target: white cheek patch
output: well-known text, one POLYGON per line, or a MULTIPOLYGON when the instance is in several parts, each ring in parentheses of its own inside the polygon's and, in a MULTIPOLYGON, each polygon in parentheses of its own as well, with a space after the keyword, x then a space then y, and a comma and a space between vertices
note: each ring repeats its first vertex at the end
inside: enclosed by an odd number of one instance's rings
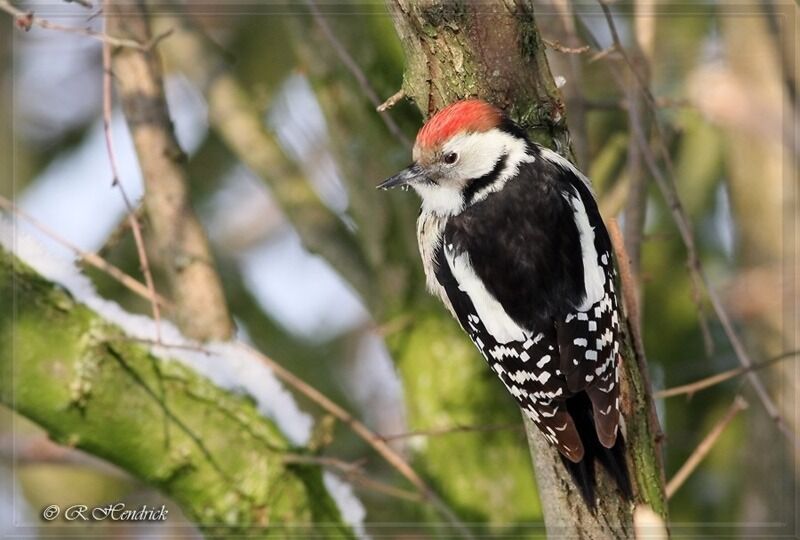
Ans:
POLYGON ((577 190, 572 187, 573 194, 564 191, 563 195, 573 209, 573 217, 579 232, 582 255, 584 276, 584 286, 586 295, 583 302, 577 309, 581 311, 585 311, 604 298, 605 274, 598 261, 598 255, 595 244, 595 236, 594 229, 591 225, 583 202, 577 190))
POLYGON ((489 292, 474 271, 467 253, 461 253, 456 256, 452 251, 445 246, 445 255, 452 273, 459 285, 459 288, 467 294, 471 300, 479 318, 483 323, 486 330, 500 345, 515 341, 525 341, 527 333, 511 319, 502 306, 489 292))
POLYGON ((507 180, 517 174, 520 165, 525 162, 531 162, 536 158, 527 152, 527 142, 496 128, 485 132, 465 134, 455 137, 444 146, 444 152, 456 152, 459 156, 459 162, 455 165, 454 172, 462 184, 490 173, 500 159, 505 156, 505 166, 494 182, 477 192, 472 199, 473 203, 484 199, 491 193, 501 190, 507 180))

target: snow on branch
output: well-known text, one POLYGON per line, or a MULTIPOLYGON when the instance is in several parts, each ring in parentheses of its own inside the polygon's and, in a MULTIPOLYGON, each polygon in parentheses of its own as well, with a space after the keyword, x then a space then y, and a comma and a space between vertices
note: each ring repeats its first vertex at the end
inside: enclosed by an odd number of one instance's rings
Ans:
MULTIPOLYGON (((300 409, 292 394, 279 382, 272 371, 255 354, 248 351, 235 342, 212 342, 200 344, 183 336, 174 325, 166 321, 160 322, 161 344, 153 340, 156 333, 156 322, 148 316, 128 313, 119 304, 99 296, 90 280, 79 271, 74 259, 47 252, 36 239, 20 229, 16 223, 0 214, 0 247, 9 252, 46 279, 60 285, 69 292, 76 301, 85 305, 111 324, 118 326, 127 337, 142 344, 154 357, 166 362, 177 361, 209 380, 216 386, 236 394, 248 396, 253 399, 260 414, 273 422, 293 445, 302 446, 308 443, 313 425, 313 417, 300 409)), ((352 487, 327 471, 324 476, 325 485, 336 502, 344 520, 359 536, 363 535, 364 507, 353 493, 352 487)))

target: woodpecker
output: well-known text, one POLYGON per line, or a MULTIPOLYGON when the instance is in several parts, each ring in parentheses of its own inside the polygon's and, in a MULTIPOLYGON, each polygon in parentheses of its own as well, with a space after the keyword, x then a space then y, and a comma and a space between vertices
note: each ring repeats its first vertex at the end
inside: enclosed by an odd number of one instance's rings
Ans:
POLYGON ((615 271, 610 238, 601 218, 589 180, 564 157, 528 139, 524 131, 498 108, 482 100, 472 99, 453 103, 432 116, 416 135, 412 165, 381 183, 378 188, 412 188, 422 199, 417 225, 417 237, 428 289, 443 301, 525 413, 558 451, 588 506, 595 508, 595 459, 611 473, 625 498, 631 498, 619 407, 619 373, 621 357, 621 320, 615 290, 615 271))

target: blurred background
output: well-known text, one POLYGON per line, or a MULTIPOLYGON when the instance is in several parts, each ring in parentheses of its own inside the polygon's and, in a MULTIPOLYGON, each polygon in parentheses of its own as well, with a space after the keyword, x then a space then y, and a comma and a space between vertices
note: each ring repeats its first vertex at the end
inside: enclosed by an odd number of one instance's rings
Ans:
MULTIPOLYGON (((296 3, 192 2, 180 5, 155 4, 153 22, 156 31, 187 26, 202 36, 199 50, 177 32, 158 45, 164 60, 167 97, 178 139, 188 157, 193 203, 208 233, 238 333, 358 417, 412 460, 465 521, 474 522, 486 534, 527 534, 542 520, 528 449, 516 407, 448 315, 425 293, 412 228, 418 203, 412 193, 376 193, 372 186, 410 161, 409 146, 422 120, 416 108, 403 100, 389 111, 390 126, 379 116, 358 72, 382 101, 401 89, 404 55, 391 20, 382 3, 296 3), (277 151, 257 160, 231 138, 207 82, 216 66, 225 66, 277 151), (341 236, 321 238, 303 219, 329 220, 341 236), (307 184, 315 214, 304 213, 291 183, 307 184)), ((632 139, 630 112, 659 117, 679 194, 693 225, 700 260, 753 358, 761 362, 797 348, 797 179, 796 8, 790 1, 726 2, 618 1, 611 6, 620 39, 648 79, 657 107, 655 111, 630 92, 634 80, 614 78, 610 65, 625 73, 618 54, 603 53, 613 42, 607 21, 595 4, 535 0, 536 23, 550 46, 547 57, 565 100, 575 159, 593 180, 605 219, 617 217, 623 227, 642 226, 640 251, 631 253, 641 285, 642 330, 655 390, 682 385, 740 365, 706 298, 692 284, 684 245, 664 201, 632 139)), ((13 18, 0 12, 0 194, 86 251, 96 251, 131 275, 141 276, 120 193, 112 188, 102 126, 101 46, 85 36, 33 28, 28 33, 14 27, 13 18)), ((707 389, 656 401, 663 429, 667 479, 680 468, 741 392, 751 405, 729 424, 706 458, 668 503, 673 532, 694 536, 724 532, 744 536, 794 525, 797 453, 740 376, 707 389)), ((51 443, 36 426, 2 407, 0 430, 0 537, 22 523, 33 534, 48 534, 37 513, 44 505, 62 501, 156 500, 154 492, 110 465, 51 443)), ((426 523, 430 513, 420 504, 361 489, 368 531, 384 522, 426 523)), ((788 357, 760 371, 791 430, 798 430, 794 396, 798 382, 797 358, 788 357)), ((396 484, 399 478, 346 429, 338 428, 326 453, 351 461, 362 460, 369 475, 396 484)), ((135 202, 143 195, 141 174, 122 113, 115 109, 112 119, 122 184, 135 202)), ((100 29, 98 8, 50 1, 17 4, 59 24, 100 29)), ((150 314, 150 305, 92 268, 85 268, 101 293, 133 312, 150 314)), ((174 536, 172 529, 101 523, 84 531, 104 535, 174 536)), ((66 249, 20 220, 17 224, 55 251, 66 249)), ((166 289, 155 257, 156 288, 166 289)), ((322 413, 300 398, 301 405, 321 419, 322 413)), ((187 532, 176 518, 169 525, 187 532)))

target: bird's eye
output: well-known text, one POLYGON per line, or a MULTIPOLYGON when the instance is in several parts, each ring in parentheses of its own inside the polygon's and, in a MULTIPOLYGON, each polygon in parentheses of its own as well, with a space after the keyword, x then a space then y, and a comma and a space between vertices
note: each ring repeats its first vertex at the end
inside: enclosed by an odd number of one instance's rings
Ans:
POLYGON ((443 158, 444 163, 448 164, 449 165, 454 164, 458 159, 458 154, 454 152, 450 152, 446 154, 445 154, 443 158))

